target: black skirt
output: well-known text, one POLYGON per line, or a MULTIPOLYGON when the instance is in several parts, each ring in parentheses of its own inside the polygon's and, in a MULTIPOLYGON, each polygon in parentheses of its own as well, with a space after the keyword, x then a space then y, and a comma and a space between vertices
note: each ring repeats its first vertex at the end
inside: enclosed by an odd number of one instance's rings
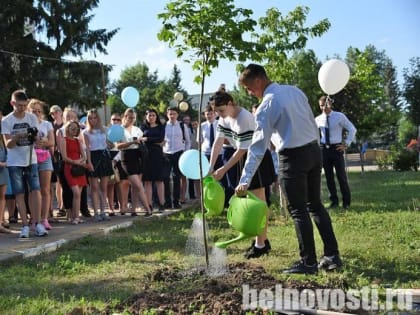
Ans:
POLYGON ((125 150, 121 150, 121 164, 123 169, 127 174, 128 176, 133 175, 138 175, 143 173, 143 162, 141 156, 140 150, 138 149, 127 149, 125 150))
MULTIPOLYGON (((262 160, 249 185, 248 190, 252 190, 268 186, 275 182, 276 176, 273 162, 271 154, 267 149, 262 160)), ((240 179, 247 155, 245 154, 242 158, 234 167, 237 167, 237 171, 238 177, 236 181, 236 185, 238 184, 240 179)))
POLYGON ((163 150, 161 146, 156 144, 147 145, 148 151, 148 156, 143 162, 144 169, 143 178, 144 181, 164 181, 164 157, 163 150))
POLYGON ((93 165, 95 171, 87 173, 89 177, 95 177, 99 178, 113 175, 112 162, 110 158, 111 158, 109 152, 106 150, 96 150, 90 152, 91 156, 91 161, 93 165))

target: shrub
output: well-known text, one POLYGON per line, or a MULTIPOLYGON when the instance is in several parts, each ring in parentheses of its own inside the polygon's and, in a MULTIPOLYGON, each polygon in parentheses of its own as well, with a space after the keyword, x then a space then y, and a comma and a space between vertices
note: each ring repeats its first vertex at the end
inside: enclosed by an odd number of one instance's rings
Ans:
POLYGON ((403 148, 399 150, 398 150, 394 156, 393 154, 393 169, 397 171, 407 171, 412 170, 417 171, 418 167, 418 151, 408 150, 404 148, 403 148))

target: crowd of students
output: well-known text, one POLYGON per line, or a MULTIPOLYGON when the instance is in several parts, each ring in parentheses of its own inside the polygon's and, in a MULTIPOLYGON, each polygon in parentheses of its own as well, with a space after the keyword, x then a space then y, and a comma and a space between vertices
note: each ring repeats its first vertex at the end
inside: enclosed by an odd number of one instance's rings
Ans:
MULTIPOLYGON (((191 128, 178 121, 178 110, 171 108, 167 110, 168 124, 153 108, 146 111, 144 122, 137 123, 137 113, 129 107, 123 114, 115 113, 111 115, 110 125, 120 124, 125 132, 121 140, 113 143, 108 140, 108 130, 96 109, 88 110, 85 121, 79 122, 77 113, 69 107, 62 110, 60 106, 54 105, 49 108, 50 120, 46 115, 47 103, 37 99, 29 99, 24 90, 16 90, 11 97, 12 112, 2 119, 2 135, 0 143, 0 233, 11 233, 10 224, 21 222, 22 228, 19 237, 26 238, 32 233, 37 236, 46 236, 59 217, 66 217, 71 224, 79 224, 91 217, 97 221, 110 220, 118 208, 120 215, 130 214, 135 216, 142 212, 147 216, 152 215, 153 211, 162 211, 169 208, 182 209, 181 203, 186 203, 186 187, 181 187, 182 175, 179 170, 178 163, 180 154, 190 148, 191 128), (88 207, 88 192, 91 202, 88 207), (54 212, 53 203, 57 208, 54 212), (172 172, 172 186, 170 179, 172 172)), ((190 198, 194 199, 195 195, 190 194, 190 198)))

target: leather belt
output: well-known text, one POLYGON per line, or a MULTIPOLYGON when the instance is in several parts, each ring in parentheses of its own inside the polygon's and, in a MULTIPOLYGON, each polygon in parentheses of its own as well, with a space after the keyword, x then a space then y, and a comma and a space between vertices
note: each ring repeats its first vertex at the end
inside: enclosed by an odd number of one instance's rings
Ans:
POLYGON ((337 146, 341 145, 341 143, 335 143, 337 144, 332 144, 326 145, 328 144, 322 144, 320 145, 322 149, 323 148, 329 149, 331 148, 335 148, 337 146))

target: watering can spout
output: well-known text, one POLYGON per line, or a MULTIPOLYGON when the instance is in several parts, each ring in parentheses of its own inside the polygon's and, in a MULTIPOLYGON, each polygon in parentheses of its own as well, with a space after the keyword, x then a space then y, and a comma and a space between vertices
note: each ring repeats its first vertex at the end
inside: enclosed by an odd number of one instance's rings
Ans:
POLYGON ((229 245, 236 242, 252 237, 252 236, 242 233, 241 233, 235 238, 227 241, 221 242, 216 242, 215 245, 216 247, 221 248, 225 248, 229 245))

